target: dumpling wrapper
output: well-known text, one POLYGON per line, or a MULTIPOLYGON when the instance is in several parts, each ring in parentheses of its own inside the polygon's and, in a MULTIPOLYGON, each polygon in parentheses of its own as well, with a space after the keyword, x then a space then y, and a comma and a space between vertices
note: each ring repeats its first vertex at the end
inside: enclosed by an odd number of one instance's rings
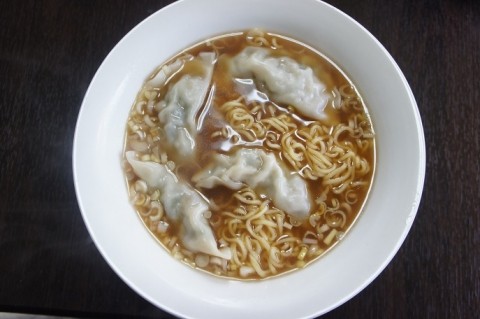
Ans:
POLYGON ((146 162, 137 160, 135 152, 130 151, 126 153, 126 158, 132 167, 136 175, 147 183, 148 187, 158 188, 161 194, 160 199, 162 203, 166 214, 171 222, 176 223, 180 229, 180 238, 184 246, 193 252, 199 252, 229 260, 231 259, 231 252, 229 248, 218 248, 213 232, 203 214, 210 209, 208 203, 194 190, 187 184, 178 180, 174 173, 169 170, 166 166, 155 162, 146 162))
POLYGON ((234 190, 237 190, 247 185, 256 191, 264 194, 270 198, 275 206, 296 219, 303 222, 309 215, 311 206, 310 196, 305 182, 298 174, 292 174, 278 164, 274 154, 265 152, 259 149, 247 149, 243 148, 236 151, 233 155, 215 154, 211 163, 201 171, 193 176, 192 180, 196 187, 206 188, 210 189, 218 185, 222 185, 234 190))
POLYGON ((166 94, 165 99, 160 102, 161 106, 158 116, 160 123, 163 127, 165 132, 165 138, 170 145, 175 148, 179 155, 188 157, 193 153, 195 146, 195 140, 197 133, 195 121, 196 116, 204 102, 211 82, 213 72, 215 57, 215 53, 211 52, 202 52, 195 58, 199 60, 204 72, 204 76, 196 76, 188 74, 184 75, 170 88, 166 94))
POLYGON ((189 54, 177 59, 169 64, 163 65, 157 73, 150 79, 146 83, 147 86, 153 88, 161 88, 169 78, 177 72, 184 66, 185 62, 193 58, 193 57, 189 54))
POLYGON ((264 92, 275 102, 288 104, 294 106, 298 112, 316 120, 320 120, 325 118, 324 110, 330 98, 330 94, 326 90, 325 85, 318 80, 310 67, 303 65, 288 57, 276 57, 270 56, 271 50, 266 48, 254 47, 247 47, 231 59, 230 64, 230 70, 233 77, 248 78, 253 76, 257 82, 264 83, 269 92, 264 92))

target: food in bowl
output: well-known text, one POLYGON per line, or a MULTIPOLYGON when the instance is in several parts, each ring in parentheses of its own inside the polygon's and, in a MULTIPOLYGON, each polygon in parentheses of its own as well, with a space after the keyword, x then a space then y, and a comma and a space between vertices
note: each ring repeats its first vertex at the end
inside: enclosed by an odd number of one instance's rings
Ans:
POLYGON ((218 276, 244 280, 266 278, 304 267, 321 256, 341 240, 359 215, 366 200, 372 183, 375 165, 375 145, 374 132, 367 108, 355 86, 341 69, 321 53, 301 42, 279 34, 254 29, 217 36, 203 41, 179 53, 156 69, 144 83, 131 109, 127 123, 123 164, 131 201, 146 227, 174 257, 193 267, 218 276))

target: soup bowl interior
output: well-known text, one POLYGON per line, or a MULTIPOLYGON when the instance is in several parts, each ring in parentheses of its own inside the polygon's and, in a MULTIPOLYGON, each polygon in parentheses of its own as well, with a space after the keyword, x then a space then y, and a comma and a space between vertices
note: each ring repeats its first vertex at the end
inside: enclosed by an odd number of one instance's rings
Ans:
POLYGON ((147 18, 123 38, 107 57, 96 74, 85 96, 78 119, 74 142, 73 165, 76 191, 83 218, 96 245, 115 272, 133 289, 156 306, 182 317, 209 318, 281 317, 300 318, 316 316, 331 310, 349 299, 371 282, 391 260, 405 238, 415 217, 422 191, 425 166, 425 149, 421 121, 415 101, 407 82, 393 59, 375 38, 351 18, 327 4, 313 0, 290 1, 282 0, 205 1, 184 0, 173 4, 147 18), (145 229, 129 202, 121 161, 126 121, 136 95, 146 77, 154 68, 180 51, 199 41, 221 34, 247 29, 257 27, 297 39, 319 50, 339 66, 356 85, 370 112, 376 135, 377 159, 375 177, 369 197, 363 211, 353 227, 336 247, 304 269, 266 280, 244 282, 219 278, 191 268, 173 259, 145 229))

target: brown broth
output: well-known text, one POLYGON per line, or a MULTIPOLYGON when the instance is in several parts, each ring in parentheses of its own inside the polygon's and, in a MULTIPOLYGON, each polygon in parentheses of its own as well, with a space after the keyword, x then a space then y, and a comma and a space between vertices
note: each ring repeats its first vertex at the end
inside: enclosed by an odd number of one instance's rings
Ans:
MULTIPOLYGON (((167 153, 168 159, 173 159, 176 165, 175 172, 180 180, 191 183, 191 179, 197 170, 207 164, 212 153, 229 153, 240 147, 257 147, 265 141, 261 139, 251 142, 245 141, 241 137, 236 142, 230 137, 226 139, 212 139, 210 135, 226 126, 231 127, 219 109, 220 105, 240 97, 228 71, 227 60, 247 46, 246 31, 217 37, 198 44, 180 53, 167 62, 168 64, 186 53, 196 56, 201 52, 215 51, 219 54, 212 80, 212 88, 214 95, 210 105, 203 106, 207 111, 204 118, 196 117, 202 124, 197 134, 195 154, 190 158, 182 158, 175 155, 175 150, 160 141, 151 142, 145 154, 155 154, 155 147, 167 153)), ((325 83, 328 91, 347 86, 354 88, 354 86, 344 73, 328 59, 313 49, 299 42, 277 34, 267 33, 264 36, 270 44, 275 39, 280 46, 273 50, 275 56, 287 56, 312 68, 315 74, 321 82, 325 83)), ((319 235, 318 248, 321 253, 308 256, 299 263, 298 256, 285 257, 285 263, 290 265, 268 276, 269 277, 303 267, 325 253, 338 242, 349 229, 359 215, 366 200, 373 177, 375 165, 375 140, 370 139, 368 148, 363 151, 357 148, 357 155, 367 160, 371 171, 357 179, 366 184, 354 190, 358 200, 351 204, 351 213, 346 214, 345 226, 337 228, 339 235, 328 245, 322 241, 329 233, 319 235)), ((185 250, 178 238, 178 228, 164 216, 161 221, 169 224, 168 230, 162 234, 156 231, 159 222, 152 222, 145 214, 148 209, 139 204, 134 206, 148 229, 173 256, 194 267, 195 254, 185 250)), ((365 104, 355 88, 348 92, 353 95, 350 100, 358 109, 336 108, 331 100, 325 110, 328 118, 317 123, 328 127, 333 127, 341 123, 348 124, 354 114, 358 114, 365 120, 364 129, 374 134, 365 104)), ((341 203, 345 202, 345 194, 337 195, 330 190, 320 205, 317 200, 325 189, 322 179, 317 180, 307 180, 308 188, 312 199, 311 214, 318 212, 322 205, 331 206, 336 199, 341 203)), ((156 93, 155 103, 160 102, 166 94, 170 86, 185 74, 189 74, 202 76, 202 68, 194 60, 186 63, 182 70, 170 78, 162 88, 153 89, 156 93)), ((266 105, 272 105, 277 114, 287 114, 298 127, 297 131, 303 127, 311 125, 314 121, 303 116, 297 116, 294 110, 286 105, 279 105, 267 100, 266 105)), ((201 190, 205 198, 216 204, 228 201, 235 192, 225 187, 215 187, 213 190, 201 190)), ((255 273, 247 278, 241 278, 232 271, 221 271, 220 266, 210 265, 202 269, 216 275, 238 279, 260 279, 255 273)), ((291 233, 301 239, 307 231, 318 233, 308 220, 300 225, 292 228, 291 233)), ((130 192, 134 195, 133 187, 138 178, 131 173, 131 168, 126 164, 127 182, 130 192)), ((284 165, 293 172, 293 168, 285 159, 281 151, 271 150, 284 165)), ((131 149, 129 145, 129 138, 134 135, 130 126, 127 126, 125 152, 131 149)), ((221 237, 223 225, 216 225, 212 221, 211 226, 217 238, 221 237)), ((139 115, 132 114, 128 120, 137 123, 147 131, 150 129, 142 125, 139 115)), ((145 99, 143 87, 131 111, 134 112, 136 103, 145 99)), ((351 138, 345 137, 338 141, 356 143, 351 138)), ((153 196, 155 190, 149 189, 148 196, 153 196)), ((154 119, 158 113, 154 111, 151 115, 154 119)), ((303 176, 302 172, 295 172, 303 176)), ((159 69, 152 74, 153 77, 159 69)))

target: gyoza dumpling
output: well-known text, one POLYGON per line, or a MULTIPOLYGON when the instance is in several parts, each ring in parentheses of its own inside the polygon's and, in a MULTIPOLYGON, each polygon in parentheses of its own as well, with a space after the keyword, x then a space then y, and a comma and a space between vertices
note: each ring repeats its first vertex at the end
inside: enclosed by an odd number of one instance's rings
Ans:
POLYGON ((211 82, 215 58, 215 54, 211 52, 202 52, 197 58, 203 70, 203 76, 186 74, 179 79, 168 91, 164 99, 160 103, 161 110, 158 115, 160 122, 164 129, 167 142, 182 156, 190 156, 194 150, 197 131, 195 120, 196 116, 204 102, 211 82))
POLYGON ((294 106, 298 112, 313 119, 318 120, 325 118, 324 109, 330 99, 330 95, 326 90, 325 85, 318 80, 310 67, 303 65, 288 57, 272 57, 270 49, 255 47, 247 47, 231 59, 230 68, 231 72, 234 77, 245 78, 250 78, 253 76, 256 81, 265 85, 269 92, 265 92, 275 102, 288 104, 294 106))
POLYGON ((276 207, 298 220, 304 220, 309 216, 310 208, 310 198, 305 181, 298 174, 292 174, 278 164, 274 154, 265 152, 259 149, 245 149, 243 148, 236 151, 233 155, 215 154, 212 162, 200 172, 193 176, 192 180, 196 187, 208 188, 212 188, 218 185, 223 185, 231 189, 237 190, 247 185, 259 193, 262 193, 268 196, 276 207))
POLYGON ((180 229, 180 238, 184 246, 188 249, 194 252, 200 252, 230 260, 231 258, 231 251, 227 248, 218 249, 217 244, 212 231, 204 215, 209 209, 208 203, 194 190, 187 184, 178 180, 174 173, 169 170, 165 165, 153 162, 144 162, 136 159, 135 152, 130 151, 126 153, 126 158, 132 167, 136 175, 146 182, 149 187, 158 188, 161 194, 160 199, 162 203, 166 214, 171 222, 175 223, 180 229))

